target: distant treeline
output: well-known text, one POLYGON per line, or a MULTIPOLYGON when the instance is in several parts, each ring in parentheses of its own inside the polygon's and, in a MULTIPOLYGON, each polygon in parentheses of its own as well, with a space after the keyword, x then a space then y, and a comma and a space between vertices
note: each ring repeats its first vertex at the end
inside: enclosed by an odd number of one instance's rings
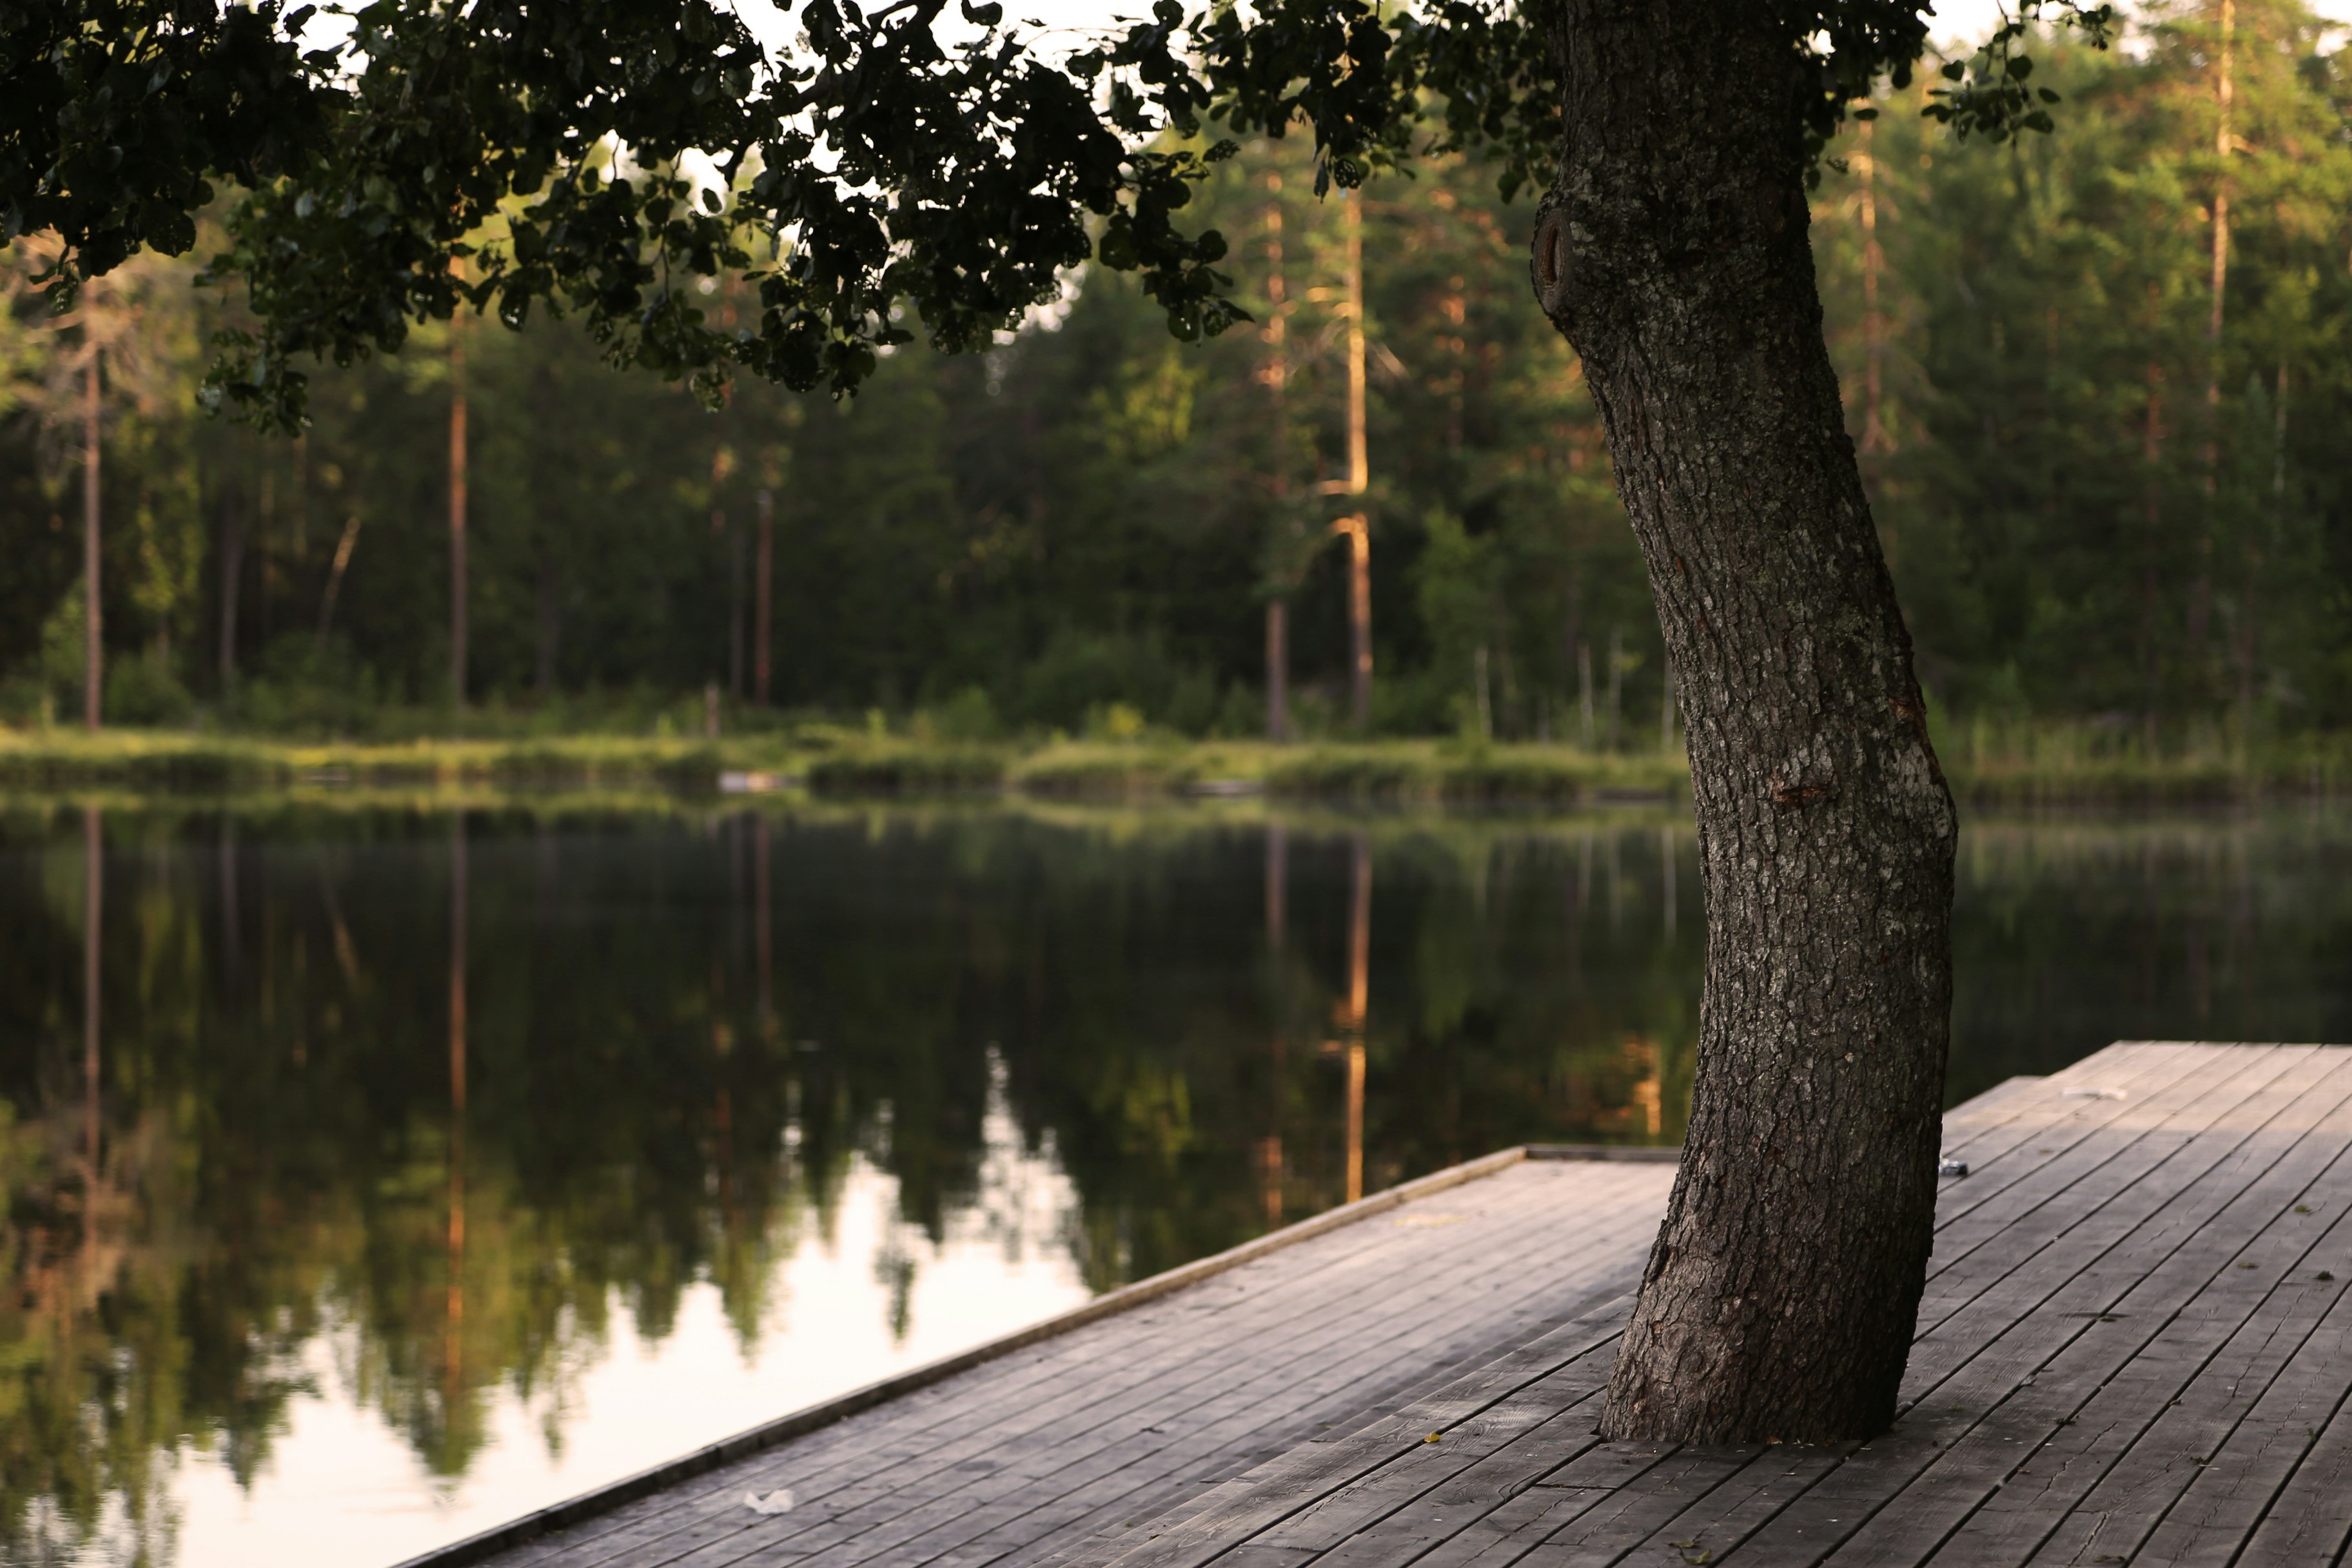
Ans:
MULTIPOLYGON (((275 443, 204 418, 194 406, 206 339, 235 307, 193 285, 194 265, 142 259, 107 285, 120 331, 104 358, 104 621, 110 717, 359 735, 447 722, 451 654, 451 409, 459 360, 467 407, 469 700, 562 726, 632 721, 715 684, 739 723, 760 689, 761 509, 770 517, 769 701, 779 709, 926 717, 933 732, 1255 733, 1265 725, 1265 602, 1286 598, 1297 729, 1333 733, 1348 714, 1345 513, 1347 334, 1342 198, 1314 197, 1307 146, 1248 144, 1195 203, 1231 245, 1225 267, 1256 324, 1188 346, 1124 279, 1092 271, 992 353, 948 359, 908 346, 850 404, 744 384, 717 415, 648 376, 614 373, 568 324, 424 326, 399 359, 317 374, 308 437, 275 443)), ((1832 150, 1813 205, 1814 244, 1856 444, 1938 712, 2080 724, 2126 749, 2225 744, 2341 726, 2352 714, 2346 321, 2352 318, 2352 82, 2300 4, 2237 0, 2229 27, 2201 5, 2147 13, 2125 51, 2038 47, 2033 83, 2062 95, 2056 135, 1961 146, 1921 120, 1918 89, 1890 95, 1832 150)), ((1523 260, 1532 204, 1499 202, 1490 169, 1441 158, 1363 196, 1376 731, 1544 738, 1629 751, 1660 744, 1664 668, 1643 574, 1573 355, 1531 304, 1523 260)), ((21 724, 79 710, 81 395, 69 342, 39 321, 19 271, 15 318, 0 331, 0 716, 21 724)), ((705 303, 722 321, 752 302, 720 290, 705 303)))

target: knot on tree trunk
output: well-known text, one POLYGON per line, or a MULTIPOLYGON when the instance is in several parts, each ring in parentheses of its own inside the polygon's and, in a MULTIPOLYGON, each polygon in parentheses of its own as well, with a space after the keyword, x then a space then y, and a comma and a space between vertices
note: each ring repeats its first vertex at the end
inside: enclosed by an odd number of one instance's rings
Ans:
POLYGON ((1783 813, 1812 805, 1827 803, 1837 799, 1838 790, 1833 784, 1809 784, 1790 782, 1777 769, 1770 775, 1770 799, 1776 810, 1783 813))
POLYGON ((1566 207, 1549 204, 1539 211, 1533 237, 1530 274, 1537 298, 1547 316, 1557 321, 1563 313, 1568 301, 1571 258, 1570 240, 1566 207))

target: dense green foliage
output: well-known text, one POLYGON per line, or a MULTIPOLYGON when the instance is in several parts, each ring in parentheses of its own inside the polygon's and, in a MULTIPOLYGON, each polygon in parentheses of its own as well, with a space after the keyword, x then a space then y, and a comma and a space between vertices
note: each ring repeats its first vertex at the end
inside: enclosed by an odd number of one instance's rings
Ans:
MULTIPOLYGON (((593 342, 562 323, 463 327, 472 428, 472 689, 497 710, 548 726, 652 722, 709 683, 747 694, 756 493, 775 498, 775 700, 859 720, 869 708, 959 740, 1019 728, 1251 733, 1261 724, 1262 603, 1286 591, 1305 729, 1329 729, 1342 697, 1345 584, 1315 483, 1342 468, 1341 202, 1363 200, 1370 360, 1376 728, 1394 733, 1476 731, 1497 734, 1655 746, 1660 657, 1640 572, 1572 357, 1528 303, 1521 267, 1528 209, 1496 199, 1496 166, 1442 157, 1351 197, 1316 198, 1308 148, 1260 140, 1214 169, 1190 216, 1227 237, 1223 268, 1256 323, 1192 345, 1168 337, 1162 307, 1122 276, 1093 268, 984 353, 888 352, 859 396, 839 403, 742 381, 715 416, 659 380, 612 374, 593 342), (1286 417, 1273 417, 1267 219, 1282 219, 1286 417)), ((2135 52, 2037 47, 2038 74, 2067 100, 2060 134, 1956 147, 1922 119, 1923 89, 1894 93, 1830 148, 1814 215, 1832 343, 1930 695, 1946 717, 2091 721, 2118 747, 2292 733, 2352 718, 2352 649, 2338 606, 2351 576, 2340 331, 2348 306, 2344 72, 2297 5, 2250 0, 2235 13, 2232 153, 2215 157, 2217 43, 2202 9, 2156 20, 2135 52), (2211 194, 2233 193, 2218 372, 2210 344, 2211 194), (1879 259, 1864 264, 1866 187, 1879 259)), ((178 265, 146 257, 90 288, 137 323, 110 383, 107 592, 110 715, 125 721, 185 717, 192 699, 235 721, 314 732, 400 733, 446 722, 447 325, 427 324, 399 356, 318 375, 309 436, 290 446, 205 421, 190 406, 209 332, 236 315, 178 265), (220 660, 224 546, 236 529, 238 609, 232 668, 220 660)), ((14 720, 71 710, 78 679, 73 386, 57 376, 65 344, 22 292, 5 346, 13 403, 0 451, 0 677, 14 720)), ((697 296, 716 331, 759 308, 744 285, 697 296)))
POLYGON ((2216 154, 2222 44, 2211 8, 2179 9, 2147 32, 2140 58, 2049 50, 2038 74, 2065 89, 2063 129, 1988 157, 1937 144, 1899 99, 1849 153, 1874 153, 1885 349, 1874 437, 1869 431, 1859 176, 1824 184, 1818 243, 1854 429, 1928 688, 1950 711, 2079 716, 2147 736, 2185 726, 2259 734, 2352 721, 2352 650, 2341 612, 2352 576, 2352 469, 2337 433, 2352 408, 2342 329, 2352 310, 2352 151, 2345 126, 2352 79, 2300 5, 2240 0, 2228 48, 2230 153, 2216 154), (2213 257, 2215 193, 2226 196, 2227 264, 2217 299, 2213 257))
MULTIPOLYGON (((464 332, 472 437, 474 688, 495 700, 545 706, 579 692, 748 690, 752 660, 730 644, 749 630, 757 492, 775 498, 775 699, 850 713, 929 705, 945 731, 982 737, 1003 726, 1118 727, 1117 704, 1158 725, 1250 733, 1258 728, 1262 587, 1300 577, 1294 663, 1305 681, 1339 678, 1345 632, 1337 554, 1319 546, 1334 501, 1298 499, 1338 461, 1345 364, 1337 333, 1339 211, 1312 195, 1307 163, 1266 151, 1225 166, 1209 197, 1234 230, 1263 313, 1268 208, 1285 220, 1292 420, 1277 452, 1259 377, 1269 350, 1255 331, 1192 347, 1169 338, 1157 308, 1119 279, 1095 272, 1033 328, 983 355, 892 354, 856 399, 837 403, 745 384, 715 416, 656 380, 612 374, 581 336, 555 324, 464 332)), ((1617 526, 1598 433, 1564 346, 1524 304, 1514 218, 1478 168, 1454 163, 1375 194, 1367 218, 1374 348, 1375 619, 1382 643, 1384 728, 1452 728, 1480 642, 1495 645, 1493 690, 1505 730, 1533 731, 1548 699, 1563 736, 1577 636, 1601 666, 1616 628, 1634 666, 1647 616, 1636 556, 1617 526)), ((168 407, 171 451, 152 469, 113 458, 108 616, 119 671, 166 658, 175 679, 248 722, 367 731, 383 705, 433 700, 446 682, 447 329, 432 329, 403 357, 319 377, 308 437, 289 447, 168 407), (236 671, 225 684, 218 658, 224 533, 233 515, 242 531, 236 671), (356 530, 327 635, 319 634, 338 545, 356 530), (170 602, 142 616, 132 596, 171 563, 170 602)), ((15 672, 20 717, 44 679, 57 711, 70 702, 71 658, 42 664, 38 635, 75 581, 71 473, 42 480, 31 413, 15 426, 16 537, 0 667, 15 672)), ((1628 727, 1654 733, 1654 654, 1626 699, 1628 727)), ((1607 724, 1608 670, 1596 668, 1597 723, 1607 724)), ((715 290, 709 307, 721 320, 740 302, 715 290)))
MULTIPOLYGON (((1269 0, 1250 9, 1163 0, 1078 50, 1045 47, 993 0, 907 0, 871 11, 835 0, 784 8, 791 38, 761 38, 741 14, 707 0, 396 1, 222 10, 170 0, 21 0, 0 14, 0 239, 45 233, 58 241, 43 276, 57 306, 138 251, 184 254, 218 176, 237 188, 215 273, 245 283, 258 319, 225 329, 205 400, 282 430, 302 422, 310 355, 342 365, 401 346, 411 325, 471 305, 520 327, 536 309, 577 315, 614 363, 652 367, 715 398, 737 369, 800 389, 858 385, 885 350, 922 336, 950 352, 978 348, 1056 292, 1059 271, 1085 261, 1138 275, 1179 338, 1214 335, 1236 321, 1220 230, 1179 215, 1232 142, 1186 144, 1209 122, 1281 137, 1303 121, 1315 140, 1318 193, 1411 158, 1423 116, 1442 104, 1445 147, 1494 147, 1507 163, 1507 186, 1546 176, 1558 128, 1559 83, 1541 19, 1502 0, 1440 0, 1423 12, 1355 0, 1269 0), (758 307, 715 319, 696 294, 714 280, 748 285, 758 307)), ((1904 86, 1927 30, 1917 0, 1779 0, 1772 21, 1797 63, 1786 133, 1815 150, 1883 73, 1904 86)), ((2014 22, 1936 94, 1936 115, 1998 138, 2046 119, 2026 89, 2014 22)), ((2047 13, 2104 38, 2112 13, 2072 0, 2022 0, 2021 17, 2047 13)))

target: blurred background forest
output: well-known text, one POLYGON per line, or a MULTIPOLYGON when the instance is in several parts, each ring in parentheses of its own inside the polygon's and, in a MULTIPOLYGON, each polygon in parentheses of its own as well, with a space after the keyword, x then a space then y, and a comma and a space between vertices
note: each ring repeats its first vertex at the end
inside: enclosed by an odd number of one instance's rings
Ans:
MULTIPOLYGON (((900 350, 853 402, 745 384, 717 415, 648 376, 612 372, 566 323, 426 325, 399 358, 316 374, 309 435, 274 441, 205 417, 194 405, 209 335, 236 310, 183 262, 144 257, 110 276, 63 328, 42 319, 23 283, 36 258, 17 246, 14 312, 0 327, 0 720, 67 723, 81 711, 81 514, 87 354, 100 351, 108 721, 351 736, 698 723, 714 685, 732 727, 759 724, 761 517, 771 517, 770 706, 979 740, 1013 732, 1256 734, 1265 728, 1265 603, 1286 601, 1296 731, 1336 734, 1348 723, 1347 557, 1328 524, 1360 505, 1370 513, 1374 731, 1657 747, 1663 668, 1643 573, 1573 354, 1532 305, 1523 270, 1532 201, 1501 202, 1489 168, 1440 158, 1360 197, 1370 489, 1365 503, 1322 489, 1346 473, 1349 198, 1316 199, 1307 145, 1250 143, 1200 196, 1255 323, 1203 345, 1179 344, 1129 279, 1096 271, 984 356, 900 350), (461 362, 468 479, 468 712, 452 709, 449 536, 452 404, 461 362)), ((2352 92, 2338 39, 2294 0, 2237 0, 2226 52, 2210 7, 2150 12, 2115 54, 2042 44, 2034 79, 2065 98, 2056 135, 1961 147, 1920 121, 1924 86, 1885 99, 1833 149, 1813 203, 1814 244, 1853 435, 1941 722, 2063 727, 2131 749, 2229 748, 2342 729, 2352 718, 2352 455, 2344 325, 2352 310, 2352 92)))

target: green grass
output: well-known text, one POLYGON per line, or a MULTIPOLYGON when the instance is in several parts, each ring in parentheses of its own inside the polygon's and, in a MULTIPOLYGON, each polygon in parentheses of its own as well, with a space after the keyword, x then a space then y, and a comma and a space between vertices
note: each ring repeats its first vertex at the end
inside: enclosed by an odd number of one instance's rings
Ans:
POLYGON ((1589 753, 1572 748, 1535 744, 1496 745, 1401 742, 1350 745, 1325 745, 1279 752, 1269 760, 1265 777, 1270 794, 1287 798, 1343 798, 1369 803, 1473 805, 1581 804, 1616 799, 1667 799, 1687 795, 1687 765, 1680 753, 1589 753))
POLYGON ((2249 742, 2213 729, 2168 738, 2152 748, 2135 727, 2063 721, 1979 719, 1937 725, 1937 749, 1955 795, 1971 805, 2008 807, 2110 805, 2186 805, 2237 803, 2273 797, 2326 795, 2352 790, 2352 737, 2323 734, 2249 742))
POLYGON ((883 742, 853 743, 807 761, 802 775, 811 792, 839 795, 964 793, 998 790, 1003 785, 1010 764, 1010 752, 977 745, 943 745, 883 742))
POLYGON ((251 738, 118 730, 91 734, 55 731, 0 732, 0 789, 47 791, 100 788, 197 793, 341 784, 448 786, 489 783, 518 788, 613 784, 712 788, 722 768, 773 766, 780 750, 772 742, 730 748, 709 742, 591 736, 499 741, 425 741, 407 743, 290 743, 251 738))
MULTIPOLYGON (((955 742, 812 721, 719 739, 603 732, 382 742, 309 742, 184 731, 0 729, 0 793, 35 795, 106 791, 163 795, 338 791, 712 792, 725 772, 759 773, 824 796, 1000 795, 1087 803, 1256 794, 1285 801, 1384 805, 1565 807, 1622 800, 1687 801, 1687 768, 1678 752, 1592 753, 1564 746, 1409 740, 1271 746, 1260 742, 1194 742, 1157 734, 1129 741, 955 742)), ((1938 751, 1956 795, 1969 806, 2000 808, 2111 805, 2194 805, 2352 790, 2352 735, 2245 744, 2211 735, 2154 750, 2112 726, 1973 722, 1938 725, 1938 751)))
POLYGON ((0 731, 0 790, 33 794, 101 790, 163 794, 342 789, 716 789, 724 772, 762 773, 828 795, 1020 794, 1045 799, 1097 800, 1241 794, 1375 804, 1564 805, 1622 797, 1663 799, 1683 793, 1681 758, 1586 755, 1567 748, 1410 741, 1274 747, 1261 742, 1062 742, 1029 745, 925 742, 813 724, 789 732, 712 740, 595 734, 380 742, 311 742, 161 731, 0 731))

